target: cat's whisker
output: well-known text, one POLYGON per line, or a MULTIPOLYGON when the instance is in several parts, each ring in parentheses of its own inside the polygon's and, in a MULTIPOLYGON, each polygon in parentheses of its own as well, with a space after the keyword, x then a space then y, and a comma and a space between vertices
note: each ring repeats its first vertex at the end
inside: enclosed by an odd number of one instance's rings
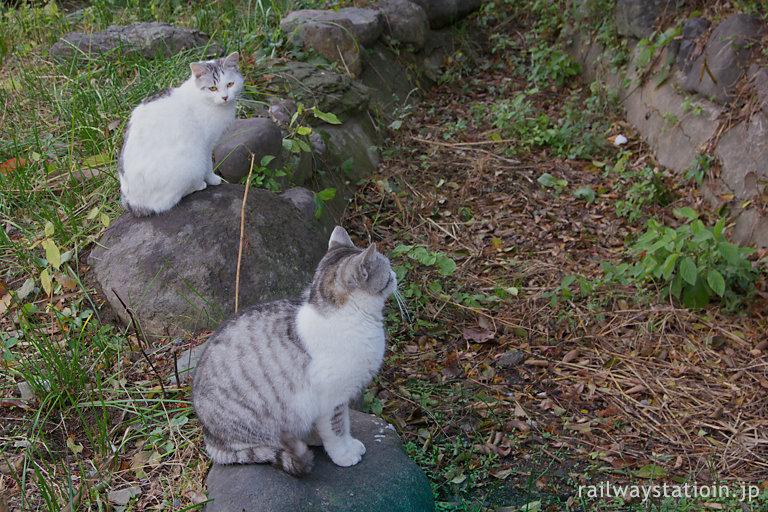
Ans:
POLYGON ((403 297, 399 291, 396 288, 393 294, 395 298, 396 303, 400 312, 401 317, 409 326, 412 326, 412 321, 403 297))

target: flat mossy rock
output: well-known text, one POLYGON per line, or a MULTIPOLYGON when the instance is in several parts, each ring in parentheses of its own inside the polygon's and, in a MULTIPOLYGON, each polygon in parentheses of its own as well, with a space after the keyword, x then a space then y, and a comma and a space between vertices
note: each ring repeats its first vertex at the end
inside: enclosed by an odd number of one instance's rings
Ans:
POLYGON ((209 36, 200 31, 158 22, 138 22, 125 26, 111 26, 100 32, 88 33, 72 32, 67 34, 54 44, 50 51, 53 56, 62 59, 69 59, 98 54, 103 55, 113 55, 117 58, 124 53, 138 53, 149 59, 158 57, 167 58, 182 51, 196 48, 209 47, 209 56, 218 55, 219 49, 214 45, 210 46, 209 36))
MULTIPOLYGON (((157 336, 182 336, 186 333, 212 329, 234 312, 235 287, 244 185, 222 184, 187 196, 174 208, 162 214, 138 219, 125 212, 106 231, 87 259, 107 300, 125 324, 130 318, 115 293, 131 308, 145 333, 157 336)), ((264 190, 250 188, 245 209, 244 245, 241 266, 239 297, 240 306, 300 295, 311 280, 316 265, 325 253, 327 241, 313 218, 301 212, 291 201, 264 190)))
MULTIPOLYGON (((289 98, 295 102, 303 104, 305 109, 315 106, 321 111, 334 113, 339 119, 343 121, 368 109, 370 101, 370 92, 368 87, 346 75, 313 64, 301 62, 275 63, 269 70, 269 74, 273 76, 266 86, 277 95, 289 98)), ((306 122, 310 124, 321 124, 321 120, 308 115, 306 122)))
POLYGON ((213 465, 207 479, 207 496, 213 500, 206 505, 205 512, 231 512, 244 510, 250 512, 431 512, 435 510, 431 487, 426 477, 417 465, 408 458, 393 427, 377 417, 350 410, 351 433, 365 444, 366 452, 360 463, 351 467, 341 467, 334 465, 320 447, 313 448, 316 463, 309 476, 295 478, 269 465, 213 465))

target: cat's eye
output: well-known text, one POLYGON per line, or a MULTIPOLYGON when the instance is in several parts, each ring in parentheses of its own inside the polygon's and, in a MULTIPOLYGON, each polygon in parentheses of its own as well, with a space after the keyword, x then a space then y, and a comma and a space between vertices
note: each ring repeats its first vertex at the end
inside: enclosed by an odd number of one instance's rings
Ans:
POLYGON ((234 84, 234 82, 229 82, 227 85, 228 88, 231 88, 234 84))
POLYGON ((217 91, 218 88, 216 86, 212 86, 208 88, 210 89, 208 90, 213 91, 217 91))

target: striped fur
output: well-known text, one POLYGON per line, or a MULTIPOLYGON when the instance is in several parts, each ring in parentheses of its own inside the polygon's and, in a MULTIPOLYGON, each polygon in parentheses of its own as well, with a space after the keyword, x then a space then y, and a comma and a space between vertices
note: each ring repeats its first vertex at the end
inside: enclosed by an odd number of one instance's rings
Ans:
POLYGON ((384 352, 383 305, 397 285, 388 261, 373 245, 364 250, 354 246, 344 230, 337 226, 330 240, 328 252, 319 264, 309 290, 301 297, 252 306, 224 323, 212 336, 196 370, 193 386, 193 403, 203 429, 208 454, 215 463, 270 463, 295 476, 305 475, 312 468, 312 454, 306 442, 317 433, 334 463, 344 466, 357 464, 366 450, 363 444, 350 436, 347 402, 363 387, 368 384, 380 367, 384 352))

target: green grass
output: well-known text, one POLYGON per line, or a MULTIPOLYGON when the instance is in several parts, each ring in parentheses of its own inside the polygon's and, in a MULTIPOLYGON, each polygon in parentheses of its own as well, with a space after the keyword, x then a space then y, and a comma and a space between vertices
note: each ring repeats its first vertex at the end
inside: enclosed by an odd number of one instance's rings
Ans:
MULTIPOLYGON (((224 51, 240 50, 249 77, 259 72, 258 60, 294 51, 278 29, 279 18, 292 8, 317 7, 320 2, 254 1, 94 0, 71 18, 53 3, 42 6, 0 7, 0 223, 0 284, 11 292, 10 310, 0 315, 0 394, 4 400, 18 396, 17 384, 26 381, 35 393, 35 401, 2 408, 7 419, 0 450, 0 463, 12 468, 5 481, 14 483, 22 510, 58 511, 79 501, 81 510, 107 510, 107 492, 148 476, 160 485, 142 505, 147 510, 190 510, 200 507, 185 493, 201 491, 207 460, 198 448, 201 435, 188 399, 188 389, 160 389, 157 375, 146 363, 132 331, 112 326, 102 318, 83 256, 120 212, 116 163, 126 121, 133 107, 150 94, 186 80, 189 62, 204 57, 202 49, 155 61, 134 55, 56 62, 46 51, 60 36, 72 30, 90 31, 135 21, 165 21, 210 33, 224 51)), ((397 378, 396 396, 380 399, 369 392, 366 406, 396 424, 404 406, 412 416, 405 436, 407 452, 428 474, 441 511, 483 510, 485 502, 505 491, 504 478, 494 479, 504 457, 482 450, 491 431, 497 434, 492 444, 521 455, 515 470, 517 495, 507 503, 571 510, 701 511, 697 501, 672 500, 640 505, 586 497, 569 503, 564 493, 538 489, 537 482, 555 473, 556 460, 566 455, 583 463, 554 480, 568 490, 577 488, 580 473, 606 471, 587 454, 560 452, 556 437, 544 439, 541 452, 532 455, 517 436, 498 428, 513 418, 511 397, 487 392, 495 371, 487 364, 474 369, 473 383, 453 379, 397 378), (450 429, 465 424, 458 434, 450 429)), ((487 2, 480 21, 490 26, 511 12, 539 17, 521 49, 513 38, 495 38, 496 52, 509 52, 509 68, 520 74, 531 73, 531 88, 501 91, 494 102, 476 103, 466 118, 452 119, 439 140, 454 140, 475 123, 495 131, 499 137, 515 139, 505 155, 517 158, 543 150, 556 157, 588 159, 605 156, 602 140, 609 129, 605 114, 616 108, 610 96, 598 87, 582 90, 568 89, 579 69, 563 51, 544 41, 558 29, 564 15, 552 2, 487 2), (559 117, 548 108, 564 104, 559 117)), ((406 325, 392 309, 389 316, 393 344, 392 369, 410 356, 405 351, 417 332, 424 350, 430 351, 454 334, 438 315, 444 310, 498 313, 502 304, 517 296, 521 278, 511 275, 486 290, 476 290, 453 275, 461 252, 430 251, 428 243, 403 232, 392 258, 414 321, 406 325)), ((651 176, 636 172, 621 182, 628 214, 644 215, 649 190, 664 192, 651 176)), ((444 84, 472 89, 471 70, 461 68, 461 73, 445 74, 444 84)), ((573 298, 567 286, 584 281, 573 279, 553 290, 561 306, 573 298)), ((167 358, 174 346, 165 339, 154 348, 153 358, 167 358)), ((472 205, 461 211, 468 228, 476 214, 472 205)), ((502 260, 510 268, 518 265, 514 251, 502 260)), ((513 335, 527 339, 526 329, 518 328, 513 335)), ((764 492, 753 511, 768 503, 764 492)))
POLYGON ((95 0, 71 16, 55 3, 0 7, 0 207, 0 269, 1 297, 9 290, 12 299, 0 316, 0 391, 4 399, 18 396, 16 384, 25 381, 35 393, 35 401, 12 408, 0 455, 0 462, 14 469, 9 476, 18 488, 13 500, 25 510, 59 511, 67 503, 81 502, 81 509, 105 510, 107 492, 126 481, 122 474, 151 473, 163 483, 152 509, 199 508, 180 492, 187 488, 200 491, 206 460, 197 449, 199 429, 191 417, 187 390, 160 392, 157 377, 145 364, 130 333, 103 323, 83 256, 120 212, 116 162, 129 114, 142 99, 169 86, 177 86, 188 77, 188 62, 205 58, 205 50, 190 51, 160 60, 128 54, 57 61, 47 53, 50 46, 68 31, 99 31, 110 25, 142 21, 162 21, 201 30, 212 36, 223 51, 237 50, 256 59, 242 63, 251 76, 259 59, 280 54, 286 42, 277 26, 281 15, 305 4, 289 1, 217 1, 211 2, 95 0))

